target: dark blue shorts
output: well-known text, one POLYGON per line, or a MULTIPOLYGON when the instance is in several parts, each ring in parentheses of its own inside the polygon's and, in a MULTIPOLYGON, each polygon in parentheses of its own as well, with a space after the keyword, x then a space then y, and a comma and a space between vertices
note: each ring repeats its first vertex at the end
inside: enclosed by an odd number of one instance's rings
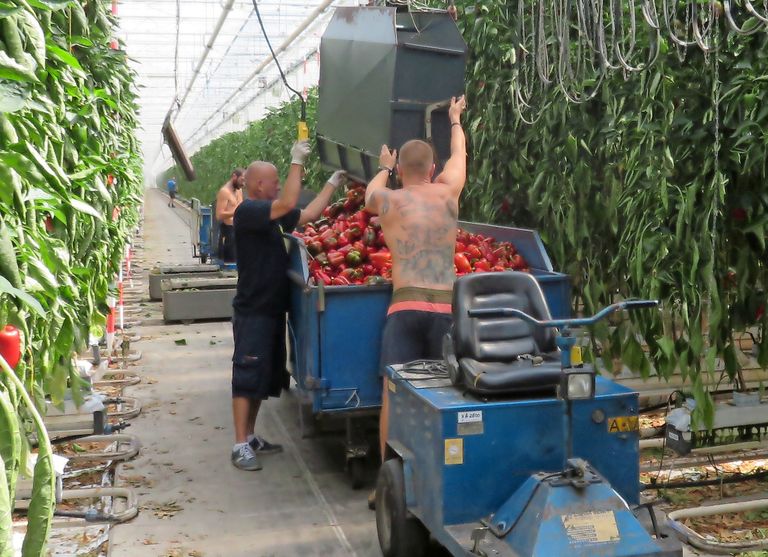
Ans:
POLYGON ((261 400, 271 397, 278 397, 283 389, 288 387, 289 377, 286 367, 285 316, 251 315, 235 312, 232 319, 234 343, 232 386, 232 396, 261 400))
POLYGON ((431 360, 442 360, 442 345, 444 337, 450 330, 452 323, 452 315, 443 313, 409 310, 403 310, 391 313, 387 316, 382 339, 380 371, 383 375, 386 366, 424 359, 431 360))

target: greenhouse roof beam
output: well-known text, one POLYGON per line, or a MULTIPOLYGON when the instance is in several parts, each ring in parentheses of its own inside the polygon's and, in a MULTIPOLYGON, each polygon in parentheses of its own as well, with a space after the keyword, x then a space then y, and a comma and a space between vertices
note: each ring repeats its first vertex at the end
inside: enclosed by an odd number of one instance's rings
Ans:
MULTIPOLYGON (((256 68, 226 100, 189 136, 189 140, 193 137, 200 131, 235 98, 242 93, 249 84, 268 66, 273 62, 273 58, 269 54, 256 68)), ((320 16, 320 14, 332 4, 335 0, 323 0, 282 43, 275 51, 275 56, 279 56, 283 52, 320 16)))

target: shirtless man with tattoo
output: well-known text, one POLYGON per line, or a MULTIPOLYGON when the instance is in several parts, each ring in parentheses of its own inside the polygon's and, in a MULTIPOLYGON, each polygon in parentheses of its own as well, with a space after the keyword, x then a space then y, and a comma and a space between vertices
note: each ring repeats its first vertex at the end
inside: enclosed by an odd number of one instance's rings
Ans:
POLYGON ((217 195, 216 202, 216 218, 219 223, 219 239, 218 250, 219 258, 225 262, 235 262, 234 232, 233 219, 235 211, 243 199, 242 189, 245 184, 244 170, 241 168, 236 168, 232 173, 229 181, 221 187, 217 195))
MULTIPOLYGON (((466 142, 460 119, 466 105, 464 96, 452 99, 449 113, 451 124, 451 155, 442 173, 433 180, 435 168, 432 146, 422 141, 412 140, 402 146, 399 157, 384 144, 381 151, 379 172, 366 188, 366 209, 378 215, 387 244, 392 254, 393 295, 383 332, 381 355, 381 369, 389 365, 421 359, 440 359, 442 355, 442 341, 452 322, 451 309, 453 284, 455 280, 454 259, 460 196, 466 180, 466 142), (387 185, 388 175, 396 169, 404 186, 399 190, 388 190, 387 185)), ((380 421, 380 449, 384 459, 388 430, 388 388, 385 376, 380 421)), ((369 497, 369 506, 373 508, 374 498, 369 497)))

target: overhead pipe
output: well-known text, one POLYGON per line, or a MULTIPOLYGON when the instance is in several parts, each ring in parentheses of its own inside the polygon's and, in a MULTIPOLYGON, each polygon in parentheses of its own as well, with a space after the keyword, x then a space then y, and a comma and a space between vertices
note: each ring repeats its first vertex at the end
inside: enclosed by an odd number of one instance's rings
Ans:
POLYGON ((227 0, 223 7, 222 12, 217 22, 212 35, 206 44, 202 55, 194 71, 186 89, 178 105, 178 110, 172 121, 175 121, 179 114, 187 98, 190 93, 199 74, 207 58, 210 53, 227 18, 232 10, 235 0, 227 0))
MULTIPOLYGON (((188 137, 191 139, 201 130, 224 108, 249 85, 251 81, 259 75, 269 64, 273 63, 273 57, 269 54, 229 97, 188 137)), ((334 0, 323 0, 282 43, 275 51, 275 56, 277 56, 286 50, 301 33, 307 29, 334 0)))
MULTIPOLYGON (((240 105, 232 112, 233 115, 238 113, 246 108, 251 103, 258 98, 263 95, 272 87, 282 80, 279 75, 268 82, 266 84, 263 88, 240 105)), ((315 47, 302 58, 290 66, 285 70, 285 74, 288 75, 300 66, 304 64, 307 58, 317 53, 319 48, 315 47)), ((232 118, 227 118, 222 120, 211 128, 209 131, 213 131, 216 130, 230 120, 232 118)))

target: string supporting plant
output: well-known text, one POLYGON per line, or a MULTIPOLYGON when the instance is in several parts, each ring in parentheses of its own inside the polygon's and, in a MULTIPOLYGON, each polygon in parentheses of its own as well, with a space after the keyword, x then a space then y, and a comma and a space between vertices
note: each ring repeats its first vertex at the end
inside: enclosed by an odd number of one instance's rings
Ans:
POLYGON ((133 130, 137 127, 134 78, 124 52, 110 48, 114 22, 106 4, 100 1, 74 2, 67 0, 9 0, 0 4, 0 330, 18 331, 19 361, 12 366, 0 360, 0 446, 5 490, 0 486, 0 557, 11 553, 9 523, 18 472, 33 474, 33 492, 22 556, 43 556, 54 504, 49 442, 38 418, 46 399, 60 405, 68 391, 78 401, 81 387, 72 354, 85 348, 91 328, 103 327, 107 310, 106 299, 121 260, 125 243, 137 226, 142 184, 139 153, 133 130), (38 459, 33 471, 27 471, 28 439, 33 432, 37 440, 38 459))
MULTIPOLYGON (((710 418, 712 409, 705 387, 707 375, 745 387, 739 379, 743 356, 735 339, 746 331, 755 338, 759 366, 768 367, 768 340, 765 334, 768 197, 765 192, 768 116, 764 83, 768 70, 766 33, 740 34, 715 9, 698 35, 710 49, 688 47, 684 59, 661 38, 655 63, 631 74, 624 71, 605 72, 599 93, 573 104, 561 87, 549 87, 537 101, 535 118, 517 118, 521 101, 509 92, 525 87, 518 80, 529 60, 521 59, 519 11, 506 5, 459 2, 459 24, 470 47, 466 89, 471 150, 470 179, 462 206, 468 219, 526 226, 540 230, 559 268, 573 278, 575 308, 590 312, 620 297, 638 296, 662 299, 665 311, 595 331, 596 344, 609 373, 622 363, 646 376, 668 378, 679 371, 700 402, 697 417, 710 418), (518 46, 516 63, 510 63, 508 48, 518 46)), ((653 53, 655 35, 638 33, 620 49, 626 61, 630 51, 653 53)), ((550 76, 557 52, 548 48, 548 65, 536 63, 550 76)), ((528 28, 537 24, 537 11, 525 10, 528 28)), ((679 40, 698 45, 691 26, 689 34, 679 33, 679 40)), ((694 16, 682 1, 674 17, 694 16)), ((736 17, 747 30, 753 25, 741 12, 736 17)), ((581 40, 588 45, 599 32, 593 26, 591 34, 581 40)), ((570 82, 586 91, 594 81, 570 82)), ((632 26, 625 7, 623 28, 632 26)), ((552 45, 558 40, 549 38, 540 42, 552 45)), ((530 50, 530 37, 523 46, 530 50)))

